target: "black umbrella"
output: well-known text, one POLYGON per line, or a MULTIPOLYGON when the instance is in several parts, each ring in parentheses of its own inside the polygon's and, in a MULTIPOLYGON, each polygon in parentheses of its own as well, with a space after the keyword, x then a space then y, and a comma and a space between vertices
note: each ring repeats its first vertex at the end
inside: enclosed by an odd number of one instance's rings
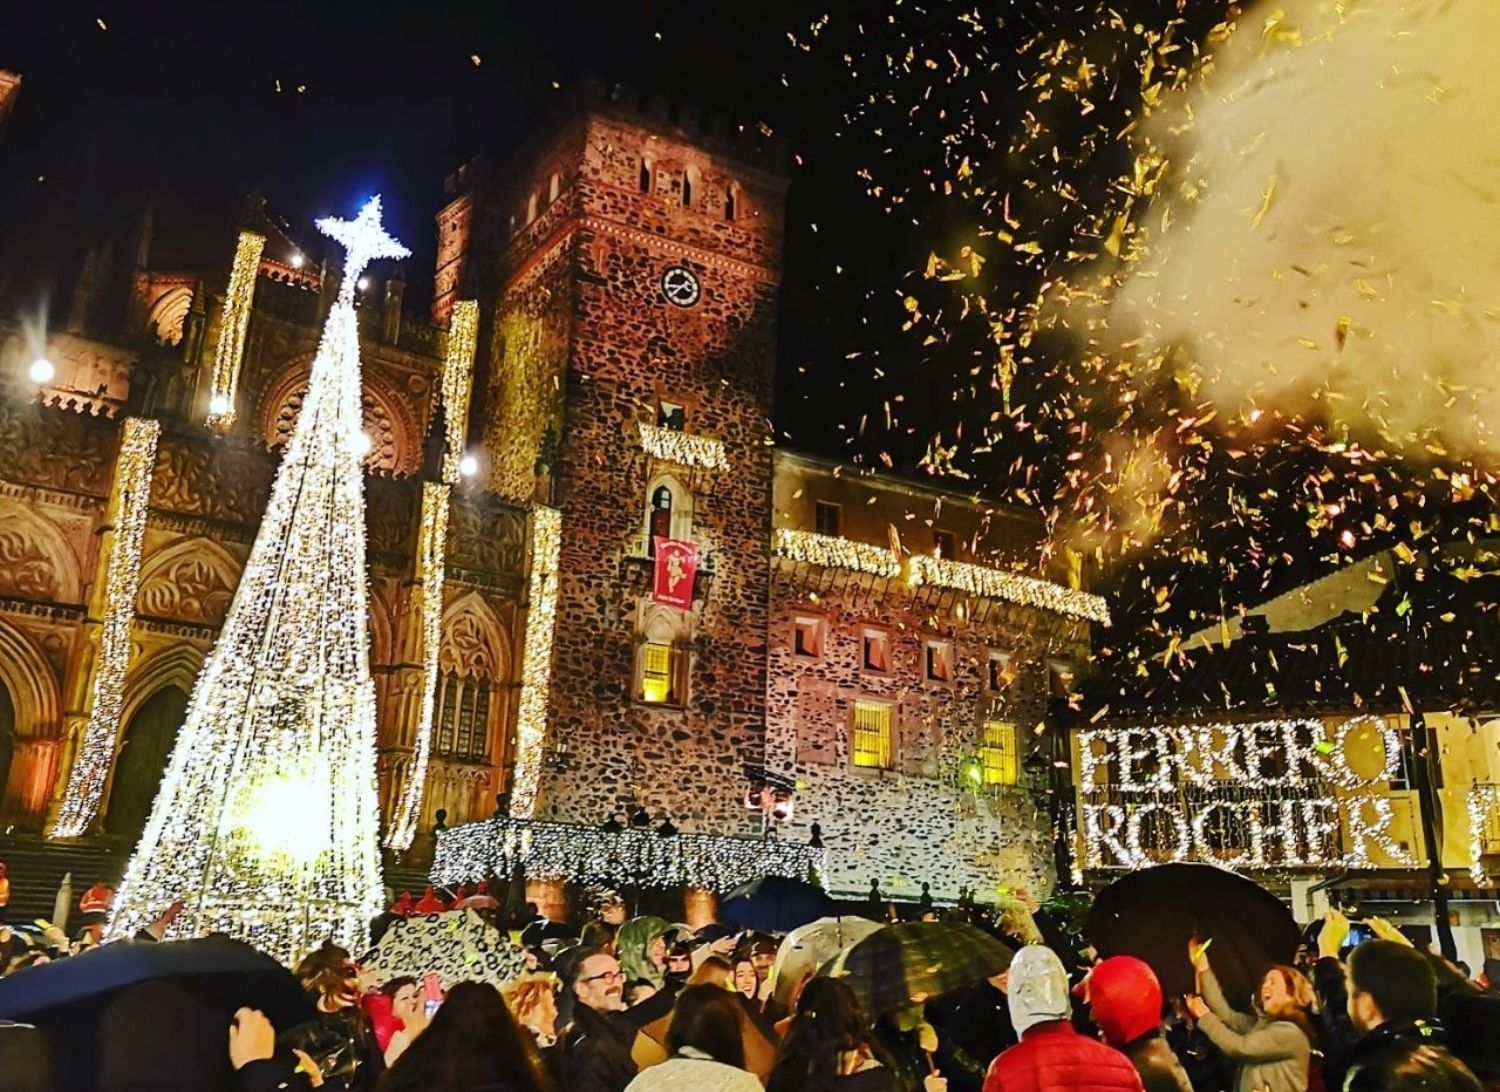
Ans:
POLYGON ((231 1013, 243 1005, 262 1010, 278 1029, 288 1028, 317 1016, 312 1001, 285 966, 247 944, 220 936, 200 939, 162 942, 118 941, 69 958, 29 968, 0 981, 0 1017, 45 1026, 53 1019, 78 1020, 94 1008, 102 1009, 113 996, 130 987, 147 982, 169 980, 190 987, 196 993, 212 996, 218 1006, 231 1013))
POLYGON ((1301 934, 1286 904, 1256 883, 1235 873, 1207 864, 1173 863, 1137 870, 1115 881, 1097 896, 1088 918, 1088 937, 1101 956, 1133 955, 1150 964, 1168 995, 1191 992, 1195 979, 1186 951, 1192 936, 1211 942, 1207 957, 1227 999, 1243 1008, 1270 966, 1292 962, 1301 934))
POLYGON ((744 928, 783 933, 835 913, 834 903, 825 892, 805 881, 779 876, 767 876, 740 886, 729 893, 721 905, 719 916, 744 928))

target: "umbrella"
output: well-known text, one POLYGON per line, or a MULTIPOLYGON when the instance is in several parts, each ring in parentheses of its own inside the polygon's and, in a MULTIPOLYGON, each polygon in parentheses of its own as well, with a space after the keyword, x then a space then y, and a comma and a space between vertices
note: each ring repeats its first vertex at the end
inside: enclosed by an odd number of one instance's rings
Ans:
POLYGON ((500 987, 525 972, 526 951, 483 920, 471 909, 410 917, 393 923, 380 940, 360 961, 362 970, 380 982, 403 976, 420 978, 429 973, 437 974, 446 990, 460 981, 481 981, 500 987))
POLYGON ((910 922, 883 927, 841 952, 822 973, 845 979, 875 1017, 907 1007, 918 997, 930 999, 1001 973, 1009 967, 1013 953, 1006 945, 974 926, 955 922, 910 922))
POLYGON ((729 893, 720 907, 720 916, 745 928, 784 932, 828 916, 835 912, 834 903, 826 893, 806 881, 778 876, 767 876, 740 886, 729 893))
POLYGON ((1088 917, 1088 936, 1101 956, 1133 955, 1150 964, 1166 994, 1183 994, 1194 989, 1194 976, 1186 953, 1192 936, 1213 941, 1208 958, 1227 999, 1243 1004, 1272 964, 1291 963, 1301 935, 1290 911, 1279 899, 1249 879, 1208 864, 1172 863, 1142 869, 1121 877, 1099 894, 1088 917))
POLYGON ((844 949, 884 927, 881 923, 858 917, 827 917, 795 929, 784 938, 778 950, 771 972, 775 987, 774 1002, 784 1008, 790 1009, 794 999, 792 994, 802 980, 833 959, 844 949))
POLYGON ((33 967, 0 981, 0 1018, 24 1021, 44 1026, 56 1021, 86 1023, 89 1009, 102 1008, 111 997, 129 987, 150 981, 175 980, 211 997, 229 1014, 242 1006, 261 1009, 278 1028, 292 1027, 317 1015, 309 997, 286 968, 250 945, 224 937, 208 938, 161 942, 117 941, 69 958, 33 967))

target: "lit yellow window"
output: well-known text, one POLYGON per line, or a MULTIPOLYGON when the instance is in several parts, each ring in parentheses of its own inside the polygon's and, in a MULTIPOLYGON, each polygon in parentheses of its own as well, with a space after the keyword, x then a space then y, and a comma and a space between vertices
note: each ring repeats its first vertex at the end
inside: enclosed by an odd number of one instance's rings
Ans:
POLYGON ((988 721, 984 725, 981 755, 983 785, 1015 786, 1019 779, 1018 738, 1016 728, 1013 724, 1001 721, 988 721))
POLYGON ((854 704, 853 745, 852 757, 854 765, 875 768, 891 768, 892 707, 885 703, 857 700, 854 704))
POLYGON ((648 643, 642 648, 641 699, 648 703, 660 704, 669 702, 672 697, 672 649, 668 644, 648 643))

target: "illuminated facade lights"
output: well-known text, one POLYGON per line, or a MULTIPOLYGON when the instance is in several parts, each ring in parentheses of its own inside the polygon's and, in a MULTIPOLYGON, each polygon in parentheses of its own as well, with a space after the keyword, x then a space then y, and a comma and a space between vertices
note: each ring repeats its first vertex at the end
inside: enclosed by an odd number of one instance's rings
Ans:
POLYGON ((1005 601, 1107 625, 1110 619, 1106 602, 1102 597, 1044 580, 998 569, 923 555, 914 555, 909 560, 909 578, 913 586, 926 585, 949 588, 992 599, 1005 601))
POLYGON ((773 550, 776 556, 793 561, 858 572, 886 578, 893 578, 901 573, 900 562, 888 548, 855 542, 845 538, 786 528, 778 528, 775 532, 773 550))
POLYGON ((538 505, 531 508, 531 558, 521 693, 517 719, 517 744, 511 793, 512 815, 526 819, 534 813, 538 798, 547 729, 549 696, 558 595, 558 566, 561 522, 558 510, 538 505))
POLYGON ((210 382, 210 410, 205 422, 216 431, 225 431, 233 425, 236 416, 235 401, 259 266, 266 239, 255 233, 244 230, 239 236, 223 307, 210 382))
POLYGON ((826 851, 820 847, 775 840, 682 833, 666 836, 651 828, 611 831, 598 827, 497 817, 438 831, 432 881, 450 886, 496 875, 506 876, 519 863, 528 879, 617 884, 622 876, 636 877, 641 885, 666 888, 695 887, 722 893, 753 880, 775 875, 806 881, 811 870, 826 872, 826 851))
POLYGON ((1491 845, 1488 832, 1497 826, 1497 820, 1500 816, 1500 785, 1490 784, 1476 784, 1471 786, 1466 798, 1466 806, 1470 828, 1471 877, 1476 885, 1483 886, 1487 881, 1483 866, 1483 858, 1491 845))
POLYGON ((442 632, 446 548, 451 486, 439 483, 424 483, 419 531, 416 583, 420 604, 420 628, 422 643, 423 671, 418 723, 411 762, 387 830, 386 847, 403 851, 410 846, 416 831, 430 758, 442 632))
POLYGON ((654 458, 682 466, 716 471, 728 469, 729 465, 724 444, 716 438, 664 428, 645 422, 639 422, 639 430, 643 449, 654 458))
POLYGON ((479 311, 477 300, 463 300, 455 303, 451 316, 441 381, 441 391, 447 431, 441 474, 442 482, 455 484, 464 473, 463 462, 473 460, 464 453, 473 380, 473 365, 476 351, 479 311))
POLYGON ((359 337, 352 290, 359 273, 374 259, 406 257, 408 252, 381 228, 378 197, 354 221, 320 220, 317 227, 346 247, 346 274, 313 361, 307 392, 278 470, 265 514, 219 637, 203 666, 144 832, 125 872, 109 929, 111 937, 130 936, 178 898, 187 904, 168 934, 184 937, 222 931, 288 962, 327 938, 356 951, 367 945, 369 920, 381 907, 375 692, 370 673, 363 480, 356 447, 361 428, 359 337))
POLYGON ((50 832, 51 837, 77 837, 87 833, 99 809, 113 759, 122 708, 125 678, 131 654, 131 633, 140 574, 141 554, 160 429, 159 421, 130 417, 123 423, 121 444, 109 505, 109 529, 103 548, 108 550, 98 654, 93 673, 89 717, 78 745, 61 808, 50 832))

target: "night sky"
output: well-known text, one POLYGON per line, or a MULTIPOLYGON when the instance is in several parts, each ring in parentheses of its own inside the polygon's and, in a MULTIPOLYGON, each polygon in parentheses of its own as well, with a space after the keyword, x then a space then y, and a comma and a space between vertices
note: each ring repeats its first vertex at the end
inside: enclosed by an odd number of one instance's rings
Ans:
MULTIPOLYGON (((1079 340, 1066 330, 1039 331, 1010 390, 997 383, 995 332, 1048 282, 1059 255, 1091 238, 1133 157, 1121 141, 1142 101, 1141 51, 1169 24, 1184 66, 1234 5, 1226 0, 1135 0, 1107 5, 1037 0, 967 4, 936 0, 721 2, 378 4, 281 0, 235 6, 167 2, 0 5, 0 66, 23 73, 21 99, 0 136, 0 261, 23 311, 44 310, 88 244, 154 203, 163 257, 180 245, 231 253, 233 219, 245 194, 258 187, 297 238, 318 214, 351 214, 366 194, 382 192, 392 230, 416 252, 406 271, 415 301, 429 295, 434 229, 444 176, 478 152, 501 161, 586 72, 624 81, 785 136, 792 148, 776 423, 780 441, 872 468, 951 473, 942 484, 1076 517, 1092 496, 1129 514, 1136 498, 1097 490, 1109 429, 1122 420, 1110 375, 1072 368, 1079 340)), ((1457 512, 1427 503, 1447 486, 1397 459, 1358 483, 1328 452, 1323 421, 1296 420, 1246 454, 1184 391, 1167 384, 1140 401, 1118 445, 1153 435, 1197 478, 1196 490, 1165 498, 1155 537, 1103 562, 1123 637, 1145 649, 1163 633, 1189 628, 1411 533, 1459 536, 1491 516, 1488 492, 1457 512), (1393 496, 1401 500, 1387 527, 1369 521, 1393 496), (1335 500, 1340 520, 1307 517, 1335 500)))

